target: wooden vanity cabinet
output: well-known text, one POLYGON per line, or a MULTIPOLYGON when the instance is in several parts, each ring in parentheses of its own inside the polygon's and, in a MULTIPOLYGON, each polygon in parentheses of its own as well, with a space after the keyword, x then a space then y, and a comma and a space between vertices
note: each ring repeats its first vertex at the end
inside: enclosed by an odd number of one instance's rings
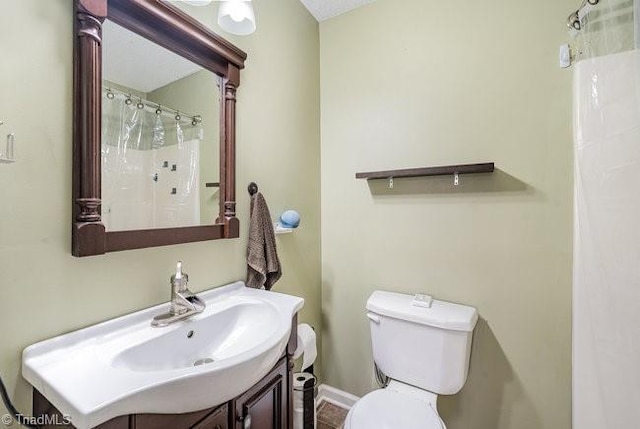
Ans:
MULTIPOLYGON (((293 407, 293 367, 292 356, 297 344, 297 318, 293 317, 290 341, 284 354, 270 372, 246 392, 228 402, 206 410, 183 414, 139 414, 117 417, 99 425, 94 429, 293 429, 292 417, 293 407)), ((64 421, 62 414, 38 391, 33 389, 33 416, 48 416, 48 421, 60 423, 64 421)), ((41 429, 75 428, 71 425, 40 425, 41 429)))

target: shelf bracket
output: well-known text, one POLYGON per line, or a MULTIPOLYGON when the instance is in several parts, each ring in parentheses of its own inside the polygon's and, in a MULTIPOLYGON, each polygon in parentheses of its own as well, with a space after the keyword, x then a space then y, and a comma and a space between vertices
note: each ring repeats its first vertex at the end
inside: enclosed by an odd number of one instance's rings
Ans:
MULTIPOLYGON (((14 153, 15 136, 12 132, 6 135, 6 143, 4 147, 0 152, 0 163, 11 163, 15 162, 14 153)), ((0 127, 6 122, 0 120, 0 127)))
POLYGON ((393 177, 389 177, 389 180, 388 185, 389 189, 393 189, 394 187, 394 181, 393 177))
POLYGON ((454 186, 458 186, 459 184, 459 174, 458 172, 454 172, 454 178, 453 182, 454 186))

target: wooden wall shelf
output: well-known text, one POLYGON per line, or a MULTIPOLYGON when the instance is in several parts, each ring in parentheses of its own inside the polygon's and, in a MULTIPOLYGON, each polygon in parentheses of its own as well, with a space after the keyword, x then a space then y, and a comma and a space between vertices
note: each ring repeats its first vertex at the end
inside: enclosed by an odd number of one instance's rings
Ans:
POLYGON ((355 179, 365 179, 369 180, 397 178, 414 177, 449 175, 477 173, 490 173, 494 171, 494 162, 482 163, 429 167, 391 170, 367 172, 360 172, 355 174, 355 179))

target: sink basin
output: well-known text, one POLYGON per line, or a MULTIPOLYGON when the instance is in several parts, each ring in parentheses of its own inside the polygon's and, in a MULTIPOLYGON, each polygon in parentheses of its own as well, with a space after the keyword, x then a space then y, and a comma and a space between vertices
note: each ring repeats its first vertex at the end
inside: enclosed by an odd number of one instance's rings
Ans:
POLYGON ((276 307, 264 301, 239 300, 237 297, 229 300, 229 306, 206 317, 183 324, 177 329, 165 332, 160 328, 151 329, 152 333, 159 333, 140 342, 128 335, 123 335, 121 339, 125 348, 113 356, 114 342, 108 338, 96 348, 112 366, 124 368, 134 371, 162 371, 192 367, 197 364, 219 362, 237 356, 241 356, 264 343, 276 333, 278 316, 276 307))
POLYGON ((246 288, 242 281, 197 294, 206 304, 206 309, 193 317, 162 328, 155 328, 150 325, 153 316, 167 311, 168 304, 153 307, 29 346, 23 352, 23 376, 80 429, 93 427, 119 415, 139 413, 183 413, 201 410, 221 404, 243 393, 268 373, 284 352, 291 332, 291 319, 305 302, 302 298, 261 290, 246 288))

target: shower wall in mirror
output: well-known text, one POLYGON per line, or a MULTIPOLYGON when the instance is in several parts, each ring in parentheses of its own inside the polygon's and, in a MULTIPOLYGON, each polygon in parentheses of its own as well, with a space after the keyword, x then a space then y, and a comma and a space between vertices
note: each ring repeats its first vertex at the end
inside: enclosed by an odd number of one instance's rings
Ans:
POLYGON ((107 231, 117 231, 179 227, 213 224, 218 214, 219 153, 220 77, 211 72, 112 22, 106 21, 103 26, 102 132, 101 141, 102 186, 102 220, 107 231))

